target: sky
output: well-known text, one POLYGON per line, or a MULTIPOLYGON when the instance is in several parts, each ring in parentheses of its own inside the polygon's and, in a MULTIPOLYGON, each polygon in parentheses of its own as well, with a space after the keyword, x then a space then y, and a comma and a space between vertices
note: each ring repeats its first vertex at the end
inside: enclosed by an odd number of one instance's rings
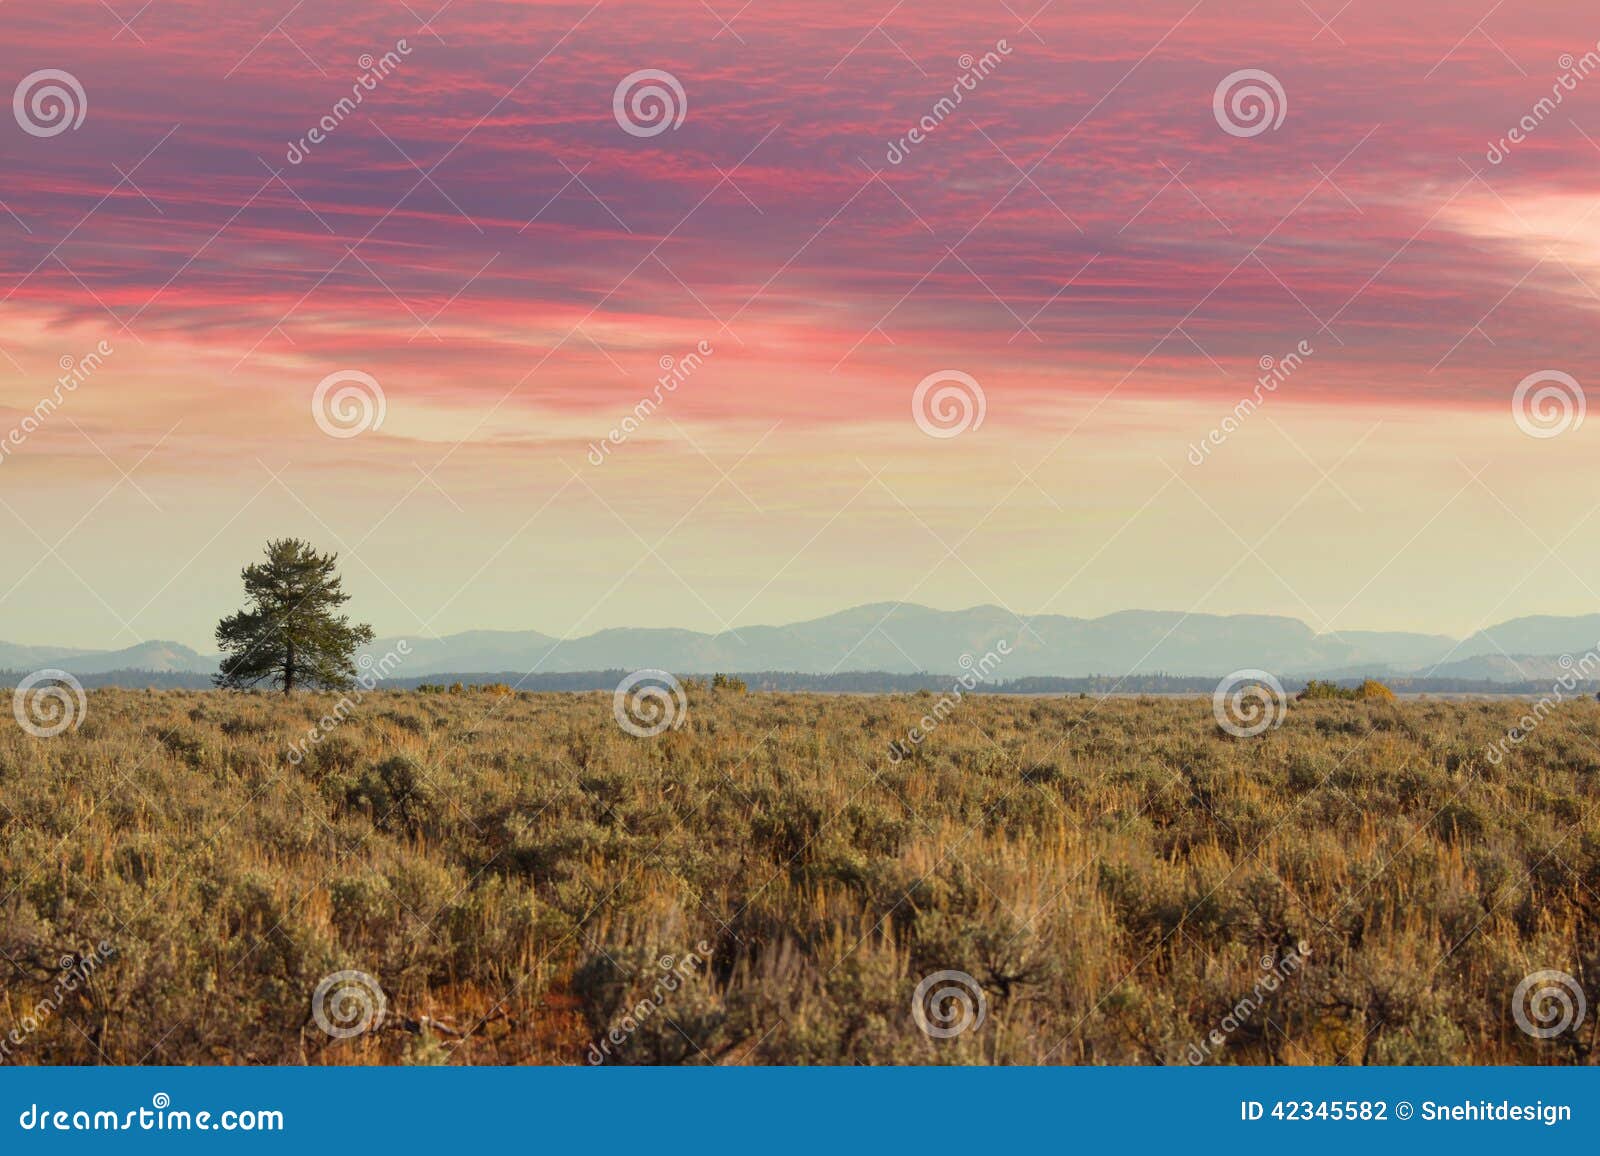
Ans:
POLYGON ((0 78, 15 97, 0 130, 0 640, 93 648, 169 638, 207 651, 215 621, 241 603, 238 573, 272 536, 301 536, 340 554, 353 614, 387 636, 529 628, 564 637, 613 626, 727 627, 796 621, 872 601, 1093 616, 1127 608, 1290 614, 1320 630, 1397 629, 1459 635, 1519 614, 1594 612, 1600 583, 1600 417, 1581 420, 1600 334, 1600 17, 1579 2, 1089 2, 1081 0, 562 3, 402 0, 13 2, 0 5, 0 78))

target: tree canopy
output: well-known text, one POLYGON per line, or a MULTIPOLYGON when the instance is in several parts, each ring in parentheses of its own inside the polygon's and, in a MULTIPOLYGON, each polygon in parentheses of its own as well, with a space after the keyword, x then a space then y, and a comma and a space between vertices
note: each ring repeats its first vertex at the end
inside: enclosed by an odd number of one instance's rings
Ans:
POLYGON ((356 676, 355 652, 374 637, 370 625, 354 625, 338 609, 351 597, 343 592, 335 553, 320 554, 306 541, 286 538, 268 541, 265 561, 247 566, 240 572, 249 606, 219 622, 214 636, 223 656, 215 682, 221 688, 243 689, 267 682, 287 693, 302 687, 343 689, 352 685, 356 676))

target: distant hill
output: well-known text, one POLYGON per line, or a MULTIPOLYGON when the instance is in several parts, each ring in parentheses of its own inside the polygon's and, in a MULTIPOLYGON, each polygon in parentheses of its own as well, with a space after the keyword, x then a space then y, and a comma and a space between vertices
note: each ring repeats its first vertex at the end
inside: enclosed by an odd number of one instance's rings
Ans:
MULTIPOLYGON (((1573 665, 1563 664, 1561 656, 1495 653, 1476 655, 1470 658, 1448 661, 1420 672, 1421 676, 1454 679, 1480 679, 1498 682, 1533 681, 1547 685, 1564 676, 1581 679, 1586 677, 1585 671, 1573 665)), ((1588 677, 1598 673, 1598 663, 1590 666, 1588 677)), ((1575 660, 1581 658, 1583 651, 1569 655, 1575 660)))
POLYGON ((150 641, 121 650, 99 651, 37 646, 21 646, 0 642, 0 667, 30 671, 45 668, 62 669, 74 674, 96 674, 114 671, 187 672, 210 674, 218 668, 215 656, 203 656, 189 647, 171 641, 150 641))
MULTIPOLYGON (((1127 611, 1092 619, 1043 614, 1031 620, 991 605, 947 613, 912 604, 863 605, 834 615, 781 627, 759 626, 712 634, 672 629, 623 628, 562 641, 536 632, 470 632, 438 640, 412 639, 405 669, 426 673, 502 670, 574 671, 653 666, 681 673, 775 670, 817 674, 854 670, 912 673, 924 671, 956 673, 992 652, 1001 659, 994 674, 1001 678, 1032 676, 1081 677, 1102 673, 1213 675, 1247 665, 1291 673, 1318 672, 1349 665, 1410 668, 1445 656, 1455 641, 1443 636, 1361 631, 1342 636, 1318 635, 1299 620, 1278 616, 1183 614, 1176 612, 1127 611)), ((378 656, 394 649, 400 640, 388 637, 368 648, 378 656)))
POLYGON ((1462 643, 1455 656, 1463 658, 1487 654, 1506 655, 1571 655, 1575 658, 1600 647, 1600 614, 1573 617, 1535 616, 1518 618, 1490 627, 1471 636, 1462 643))
MULTIPOLYGON (((1262 615, 1218 615, 1155 611, 1126 611, 1091 619, 1046 614, 1029 619, 992 605, 947 612, 909 604, 864 605, 833 615, 781 627, 759 626, 718 633, 648 628, 618 628, 564 641, 538 632, 467 632, 438 640, 412 639, 406 672, 435 673, 506 670, 555 672, 656 667, 686 673, 777 670, 817 674, 851 671, 956 672, 1006 643, 1012 653, 1001 656, 995 677, 1087 677, 1102 673, 1213 676, 1246 666, 1292 676, 1385 673, 1398 677, 1426 675, 1438 663, 1440 677, 1517 680, 1558 673, 1557 656, 1579 657, 1600 645, 1600 616, 1517 618, 1459 641, 1443 635, 1355 630, 1321 635, 1296 618, 1262 615), (1547 662, 1504 663, 1506 655, 1544 656, 1547 662)), ((377 641, 370 650, 379 655, 395 648, 398 637, 377 641)))
MULTIPOLYGON (((468 631, 437 639, 405 638, 411 652, 394 674, 407 679, 495 671, 542 674, 661 668, 680 674, 769 671, 815 676, 850 672, 955 675, 992 654, 991 680, 1086 678, 1105 674, 1210 679, 1237 669, 1259 667, 1286 678, 1375 676, 1505 682, 1554 679, 1565 671, 1558 656, 1579 657, 1600 646, 1600 614, 1570 617, 1536 616, 1509 620, 1459 641, 1441 635, 1371 631, 1318 633, 1296 618, 1268 615, 1220 615, 1131 610, 1090 619, 1056 615, 1028 618, 992 605, 947 612, 905 603, 879 603, 785 626, 755 626, 717 633, 661 628, 614 628, 567 640, 532 631, 468 631)), ((29 671, 53 666, 81 676, 131 670, 208 676, 218 660, 175 642, 153 641, 113 652, 0 643, 0 668, 29 671)), ((367 651, 376 658, 398 649, 400 637, 378 639, 367 651)))

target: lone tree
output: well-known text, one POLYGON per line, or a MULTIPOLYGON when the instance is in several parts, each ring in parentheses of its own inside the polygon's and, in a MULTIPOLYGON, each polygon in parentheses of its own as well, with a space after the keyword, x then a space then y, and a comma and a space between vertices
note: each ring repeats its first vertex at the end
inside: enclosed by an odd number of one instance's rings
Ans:
POLYGON ((245 567, 241 574, 250 606, 220 621, 214 635, 223 656, 215 682, 220 688, 243 689, 268 680, 287 694, 300 686, 344 689, 352 685, 356 676, 355 651, 374 637, 371 626, 350 624, 348 617, 334 611, 349 599, 336 572, 336 554, 319 554, 309 543, 295 539, 278 539, 266 544, 266 561, 245 567))

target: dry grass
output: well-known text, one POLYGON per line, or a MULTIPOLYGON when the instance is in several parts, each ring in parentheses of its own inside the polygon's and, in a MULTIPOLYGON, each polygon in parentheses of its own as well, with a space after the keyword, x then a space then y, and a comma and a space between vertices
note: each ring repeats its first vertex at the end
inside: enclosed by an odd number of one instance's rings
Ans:
POLYGON ((19 1023, 48 991, 58 956, 105 939, 117 954, 11 1053, 21 1063, 583 1063, 590 1044, 650 993, 659 960, 710 943, 710 963, 613 1049, 623 1063, 1183 1063, 1263 976, 1260 960, 1307 940, 1311 958, 1230 1030, 1207 1063, 1574 1063, 1594 1058, 1598 1015, 1556 1040, 1532 1040, 1513 1023, 1511 991, 1529 971, 1560 968, 1600 999, 1600 703, 1566 703, 1495 767, 1478 757, 1524 710, 1514 703, 1294 702, 1282 727, 1250 741, 1221 735, 1204 700, 968 699, 910 758, 892 763, 887 750, 933 703, 926 697, 747 695, 694 688, 685 727, 645 740, 621 732, 607 696, 373 694, 298 768, 284 754, 334 700, 183 692, 94 691, 80 729, 46 740, 7 726, 0 741, 0 1034, 19 1023), (311 992, 324 975, 347 967, 372 973, 390 996, 389 1029, 335 1042, 309 1024, 311 992), (989 1002, 983 1027, 946 1041, 925 1037, 909 1014, 917 980, 942 968, 976 976, 989 1002))

